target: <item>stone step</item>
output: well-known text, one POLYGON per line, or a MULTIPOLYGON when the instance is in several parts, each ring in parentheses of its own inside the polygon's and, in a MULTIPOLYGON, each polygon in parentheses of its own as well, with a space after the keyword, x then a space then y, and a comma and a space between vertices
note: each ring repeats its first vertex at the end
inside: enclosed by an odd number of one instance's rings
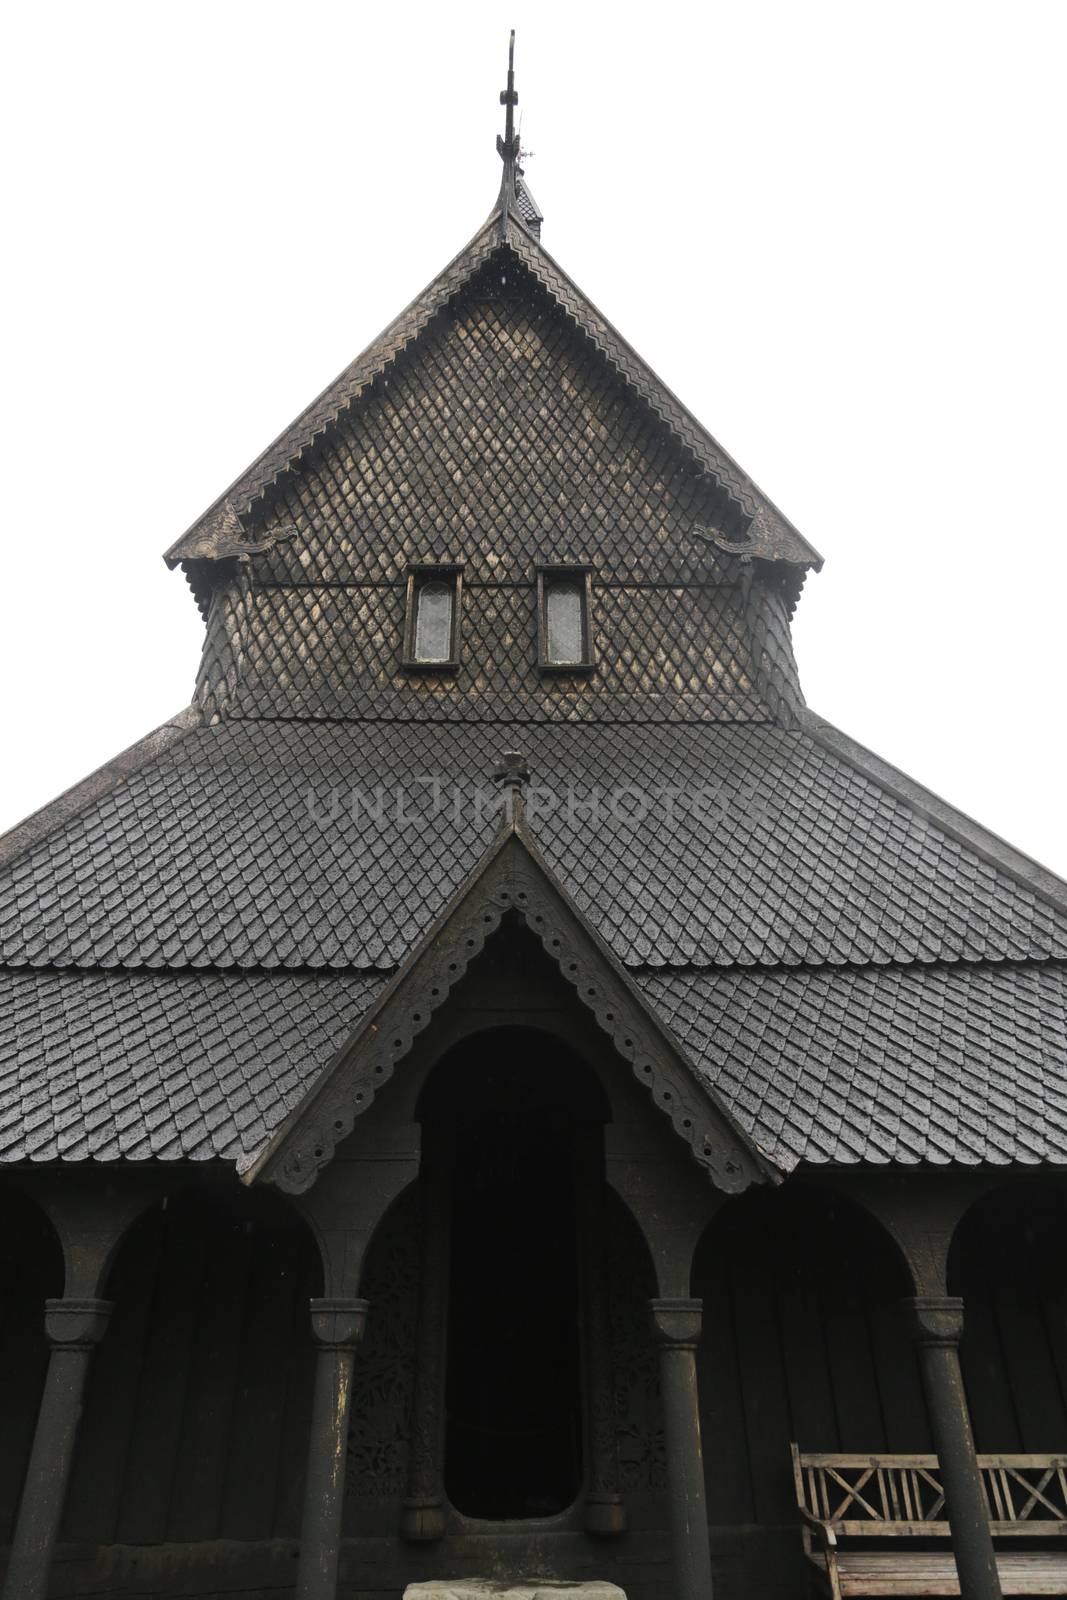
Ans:
POLYGON ((492 1580, 464 1580, 437 1580, 409 1585, 404 1591, 404 1600, 626 1600, 625 1592, 612 1583, 596 1581, 575 1583, 549 1579, 539 1579, 502 1583, 492 1580))

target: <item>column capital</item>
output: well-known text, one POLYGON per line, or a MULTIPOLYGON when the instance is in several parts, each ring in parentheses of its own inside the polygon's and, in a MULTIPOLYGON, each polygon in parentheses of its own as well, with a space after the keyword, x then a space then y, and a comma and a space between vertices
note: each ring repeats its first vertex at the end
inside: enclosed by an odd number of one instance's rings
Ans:
POLYGON ((354 1351, 362 1340, 369 1303, 365 1299, 351 1298, 311 1298, 310 1309, 313 1335, 320 1347, 345 1351, 354 1351))
POLYGON ((962 1335, 964 1302, 959 1296, 916 1296, 906 1299, 903 1303, 909 1315, 913 1337, 920 1346, 956 1347, 962 1335))
POLYGON ((45 1302, 45 1335, 52 1349, 92 1349, 98 1344, 106 1332, 114 1302, 89 1298, 48 1298, 45 1302))
POLYGON ((682 1350, 696 1350, 701 1334, 703 1301, 698 1298, 671 1298, 667 1299, 652 1299, 650 1303, 655 1333, 660 1344, 667 1348, 682 1350))

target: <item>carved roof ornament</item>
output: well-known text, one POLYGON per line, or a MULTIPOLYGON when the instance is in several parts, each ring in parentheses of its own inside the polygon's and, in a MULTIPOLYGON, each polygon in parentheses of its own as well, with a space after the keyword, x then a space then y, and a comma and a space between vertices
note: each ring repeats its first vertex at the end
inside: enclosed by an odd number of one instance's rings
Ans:
POLYGON ((516 175, 518 166, 520 143, 515 127, 514 110, 519 101, 515 85, 514 60, 515 32, 512 28, 509 39, 507 86, 500 94, 500 102, 505 108, 505 131, 502 139, 498 134, 496 147, 503 163, 503 171, 498 206, 502 212, 516 203, 516 175))
POLYGON ((526 759, 520 752, 510 751, 504 753, 494 769, 493 777, 504 793, 503 824, 507 828, 522 820, 525 814, 525 785, 529 782, 530 770, 526 759))
POLYGON ((496 147, 503 163, 501 186, 491 218, 499 218, 500 236, 504 242, 507 238, 507 223, 509 215, 539 239, 543 217, 525 181, 522 164, 521 133, 516 129, 514 112, 519 98, 515 86, 514 62, 515 30, 510 30, 507 87, 500 92, 500 102, 505 108, 505 131, 503 137, 497 136, 496 147))

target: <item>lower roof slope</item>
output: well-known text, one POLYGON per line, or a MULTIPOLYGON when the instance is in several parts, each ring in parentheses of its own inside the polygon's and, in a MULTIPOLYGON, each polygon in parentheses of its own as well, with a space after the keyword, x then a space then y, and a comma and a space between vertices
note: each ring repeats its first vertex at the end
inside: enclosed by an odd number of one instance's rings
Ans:
MULTIPOLYGON (((1067 1163, 1067 962, 978 966, 639 973, 639 987, 739 1124, 777 1165, 872 1163, 1067 1163)), ((386 979, 380 974, 84 972, 24 969, 0 973, 0 1161, 222 1159, 246 1164, 261 1151, 376 1000, 386 979)))
POLYGON ((0 874, 0 965, 153 968, 388 968, 398 964, 478 861, 494 832, 492 770, 502 752, 518 743, 530 764, 530 829, 553 872, 626 966, 647 967, 934 962, 1067 958, 1067 910, 996 859, 803 729, 792 731, 769 725, 524 726, 369 723, 354 725, 236 721, 191 731, 19 853, 0 874))
POLYGON ((491 771, 502 751, 519 744, 532 770, 530 827, 549 868, 621 961, 740 1124, 776 1162, 1067 1162, 1067 891, 1047 874, 813 719, 795 731, 767 725, 654 724, 636 727, 233 722, 206 729, 187 716, 15 831, 0 868, 0 1160, 248 1159, 261 1150, 372 1004, 381 987, 480 860, 496 829, 491 771))

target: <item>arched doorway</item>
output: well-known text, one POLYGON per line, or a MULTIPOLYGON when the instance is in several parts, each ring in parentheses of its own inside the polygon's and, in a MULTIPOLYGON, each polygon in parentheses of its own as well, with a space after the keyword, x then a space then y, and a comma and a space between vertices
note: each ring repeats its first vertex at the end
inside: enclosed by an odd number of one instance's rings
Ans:
POLYGON ((497 1028, 471 1037, 449 1051, 433 1070, 419 1103, 425 1146, 448 1181, 440 1202, 451 1212, 443 1442, 443 1487, 452 1506, 464 1517, 502 1521, 555 1516, 576 1502, 584 1480, 586 1443, 579 1232, 593 1186, 602 1184, 602 1126, 610 1112, 594 1073, 557 1037, 529 1028, 497 1028))
POLYGON ((1051 1185, 1029 1184, 999 1188, 979 1201, 964 1217, 953 1240, 949 1260, 949 1289, 964 1300, 964 1327, 960 1356, 976 1445, 980 1452, 1061 1452, 1067 1448, 1067 1268, 1064 1242, 1067 1237, 1067 1194, 1051 1185))

